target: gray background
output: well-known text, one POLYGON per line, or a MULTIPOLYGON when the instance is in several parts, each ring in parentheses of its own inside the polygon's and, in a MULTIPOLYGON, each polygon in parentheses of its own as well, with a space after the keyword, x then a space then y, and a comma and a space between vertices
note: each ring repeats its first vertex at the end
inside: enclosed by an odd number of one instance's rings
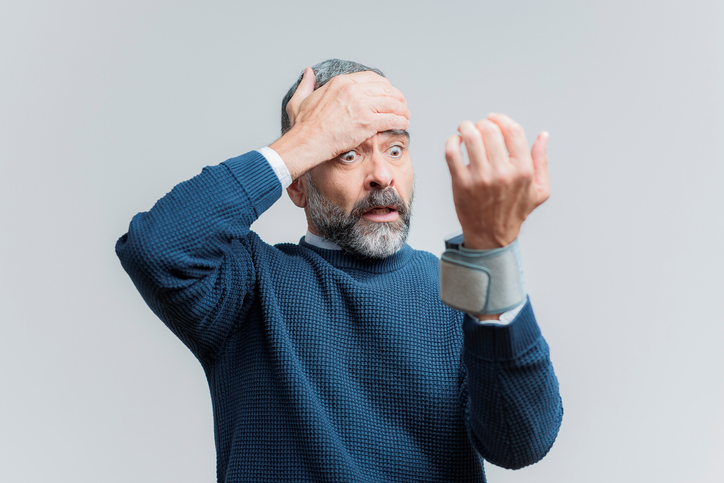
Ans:
MULTIPOLYGON (((280 97, 305 66, 334 56, 379 66, 405 94, 412 113, 412 153, 417 175, 417 200, 410 244, 440 254, 443 236, 457 228, 443 152, 444 141, 464 118, 476 120, 490 112, 505 112, 523 124, 531 140, 541 129, 549 130, 552 198, 527 220, 521 239, 529 290, 561 383, 566 415, 556 446, 542 463, 514 473, 487 465, 491 482, 724 481, 724 315, 721 300, 724 240, 721 142, 724 125, 724 42, 721 1, 485 2, 205 2, 4 1, 0 7, 0 319, 0 482, 200 482, 216 478, 211 406, 203 371, 191 354, 146 307, 114 256, 113 245, 135 213, 146 210, 175 184, 208 166, 271 142, 277 137, 280 97)), ((297 241, 305 229, 303 215, 285 197, 253 226, 268 242, 297 241)))

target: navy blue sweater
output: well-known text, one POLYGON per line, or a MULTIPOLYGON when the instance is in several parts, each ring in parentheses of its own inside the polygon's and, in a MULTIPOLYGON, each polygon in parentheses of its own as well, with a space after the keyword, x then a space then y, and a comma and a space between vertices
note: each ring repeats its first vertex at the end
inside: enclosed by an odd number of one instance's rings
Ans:
POLYGON ((116 246, 117 255, 149 306, 200 360, 208 379, 214 410, 217 473, 219 482, 414 482, 485 481, 481 457, 506 468, 520 468, 544 457, 555 439, 563 413, 557 385, 544 340, 528 303, 509 326, 484 325, 439 302, 438 258, 407 246, 383 261, 359 258, 340 251, 325 250, 304 243, 269 246, 248 228, 281 194, 281 185, 261 154, 253 152, 204 169, 200 175, 175 187, 148 212, 138 214, 116 246))

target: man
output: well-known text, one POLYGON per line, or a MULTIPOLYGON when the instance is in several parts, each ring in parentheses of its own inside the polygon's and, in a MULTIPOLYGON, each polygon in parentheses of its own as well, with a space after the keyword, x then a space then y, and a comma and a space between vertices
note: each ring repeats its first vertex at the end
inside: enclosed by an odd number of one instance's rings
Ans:
POLYGON ((115 250, 147 303, 198 357, 208 377, 214 409, 218 480, 222 482, 265 481, 383 482, 388 481, 485 481, 481 457, 506 468, 519 468, 543 458, 556 438, 562 414, 557 382, 541 335, 524 291, 514 307, 496 310, 499 294, 518 293, 498 280, 495 266, 480 270, 467 267, 509 252, 527 215, 547 198, 546 133, 539 136, 529 153, 523 130, 505 115, 492 115, 475 125, 465 121, 447 142, 446 155, 452 177, 455 206, 464 233, 464 247, 452 250, 443 265, 443 292, 484 305, 471 317, 440 302, 438 258, 405 245, 413 193, 413 170, 409 154, 409 113, 403 95, 375 70, 352 62, 330 60, 308 69, 283 101, 282 137, 269 147, 228 160, 175 187, 148 212, 137 215, 115 250), (280 195, 284 185, 294 203, 305 209, 309 233, 298 243, 269 246, 248 228, 280 195), (461 143, 465 143, 471 164, 462 162, 461 143), (483 298, 475 287, 482 283, 490 288, 483 298), (448 289, 461 278, 467 281, 454 291, 448 289), (493 274, 481 282, 480 273, 493 274))

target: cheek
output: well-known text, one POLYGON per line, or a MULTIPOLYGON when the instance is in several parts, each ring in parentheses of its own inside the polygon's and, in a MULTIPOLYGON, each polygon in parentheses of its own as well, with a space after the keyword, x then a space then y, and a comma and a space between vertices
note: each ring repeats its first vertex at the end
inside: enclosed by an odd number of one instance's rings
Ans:
POLYGON ((356 176, 348 176, 335 183, 334 192, 340 205, 344 207, 345 211, 349 213, 357 202, 358 201, 366 196, 363 180, 356 176))
POLYGON ((400 181, 401 187, 404 191, 405 199, 409 200, 414 187, 414 171, 411 164, 400 173, 400 181))
POLYGON ((341 207, 346 213, 350 212, 357 201, 365 196, 364 189, 364 182, 356 172, 349 172, 327 177, 322 185, 319 181, 318 185, 323 195, 331 201, 341 207))

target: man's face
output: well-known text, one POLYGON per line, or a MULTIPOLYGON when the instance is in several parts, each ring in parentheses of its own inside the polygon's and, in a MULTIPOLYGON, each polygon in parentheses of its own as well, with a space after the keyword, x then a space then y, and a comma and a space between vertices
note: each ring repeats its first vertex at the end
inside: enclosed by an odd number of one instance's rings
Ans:
POLYGON ((306 210, 310 231, 341 246, 345 249, 368 257, 383 258, 396 252, 405 242, 409 228, 413 190, 414 174, 409 154, 409 137, 405 131, 389 131, 373 136, 355 149, 315 167, 304 178, 307 201, 306 210))

